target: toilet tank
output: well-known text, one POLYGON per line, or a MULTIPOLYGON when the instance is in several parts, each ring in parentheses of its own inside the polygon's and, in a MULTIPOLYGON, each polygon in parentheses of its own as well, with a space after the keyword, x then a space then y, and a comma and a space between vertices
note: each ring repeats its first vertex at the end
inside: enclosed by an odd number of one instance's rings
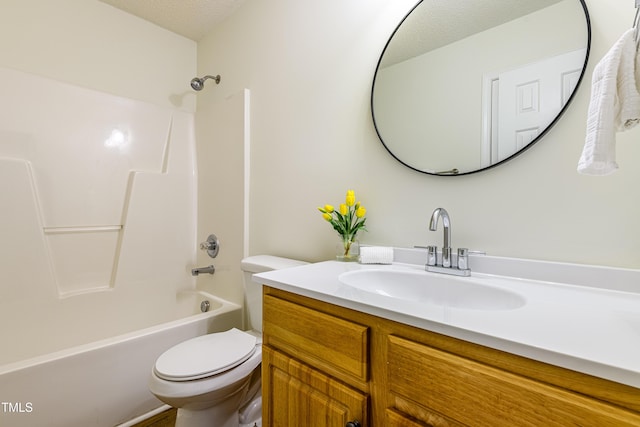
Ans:
POLYGON ((245 302, 248 315, 249 329, 262 332, 262 285, 252 281, 252 275, 258 273, 293 267, 299 266, 307 264, 306 262, 292 259, 268 255, 257 255, 244 258, 241 262, 241 268, 243 272, 243 278, 245 294, 245 302))

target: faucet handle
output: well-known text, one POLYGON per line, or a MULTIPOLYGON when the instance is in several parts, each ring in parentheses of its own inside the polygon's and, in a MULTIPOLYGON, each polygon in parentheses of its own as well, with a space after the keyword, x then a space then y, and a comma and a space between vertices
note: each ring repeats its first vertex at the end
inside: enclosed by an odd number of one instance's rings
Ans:
POLYGON ((433 245, 431 246, 427 246, 427 265, 429 266, 433 266, 437 265, 437 246, 433 245))
POLYGON ((458 269, 465 270, 469 268, 468 265, 468 258, 469 252, 468 248, 458 248, 457 253, 457 257, 458 269))
POLYGON ((220 244, 218 239, 215 234, 208 235, 207 241, 200 243, 200 249, 206 251, 211 258, 215 258, 218 254, 220 248, 220 244))

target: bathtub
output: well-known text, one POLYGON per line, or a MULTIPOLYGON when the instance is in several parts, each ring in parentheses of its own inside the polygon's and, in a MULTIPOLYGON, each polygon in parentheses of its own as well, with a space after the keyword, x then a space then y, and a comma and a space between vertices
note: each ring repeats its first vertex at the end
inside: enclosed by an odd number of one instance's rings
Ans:
POLYGON ((147 383, 149 374, 157 357, 168 348, 191 337, 242 326, 242 310, 240 306, 203 292, 187 291, 179 294, 176 300, 176 320, 114 337, 17 362, 0 366, 0 426, 23 427, 112 427, 118 425, 129 425, 131 420, 143 418, 164 405, 148 391, 147 383), (209 301, 209 311, 202 313, 200 307, 203 300, 209 301))

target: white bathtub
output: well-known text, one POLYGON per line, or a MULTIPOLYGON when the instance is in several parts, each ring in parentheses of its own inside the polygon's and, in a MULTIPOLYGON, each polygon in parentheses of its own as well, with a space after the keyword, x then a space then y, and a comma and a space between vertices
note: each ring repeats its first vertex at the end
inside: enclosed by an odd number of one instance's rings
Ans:
POLYGON ((242 326, 241 306, 220 299, 204 292, 182 292, 177 299, 176 312, 177 320, 125 334, 18 362, 0 366, 0 426, 23 427, 110 427, 124 423, 150 412, 163 405, 148 390, 147 383, 151 368, 157 357, 168 348, 186 339, 204 334, 242 326), (200 311, 201 300, 208 300, 212 306, 205 314, 200 311))

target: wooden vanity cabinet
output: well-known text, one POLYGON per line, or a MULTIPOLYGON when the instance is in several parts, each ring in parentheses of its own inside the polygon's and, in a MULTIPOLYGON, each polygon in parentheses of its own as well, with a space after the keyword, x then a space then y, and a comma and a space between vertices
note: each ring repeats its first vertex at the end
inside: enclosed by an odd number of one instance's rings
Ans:
POLYGON ((268 427, 295 426, 342 427, 357 419, 363 427, 443 427, 474 426, 509 427, 532 426, 640 426, 640 389, 605 380, 394 322, 268 287, 264 287, 263 350, 263 426, 268 427))

